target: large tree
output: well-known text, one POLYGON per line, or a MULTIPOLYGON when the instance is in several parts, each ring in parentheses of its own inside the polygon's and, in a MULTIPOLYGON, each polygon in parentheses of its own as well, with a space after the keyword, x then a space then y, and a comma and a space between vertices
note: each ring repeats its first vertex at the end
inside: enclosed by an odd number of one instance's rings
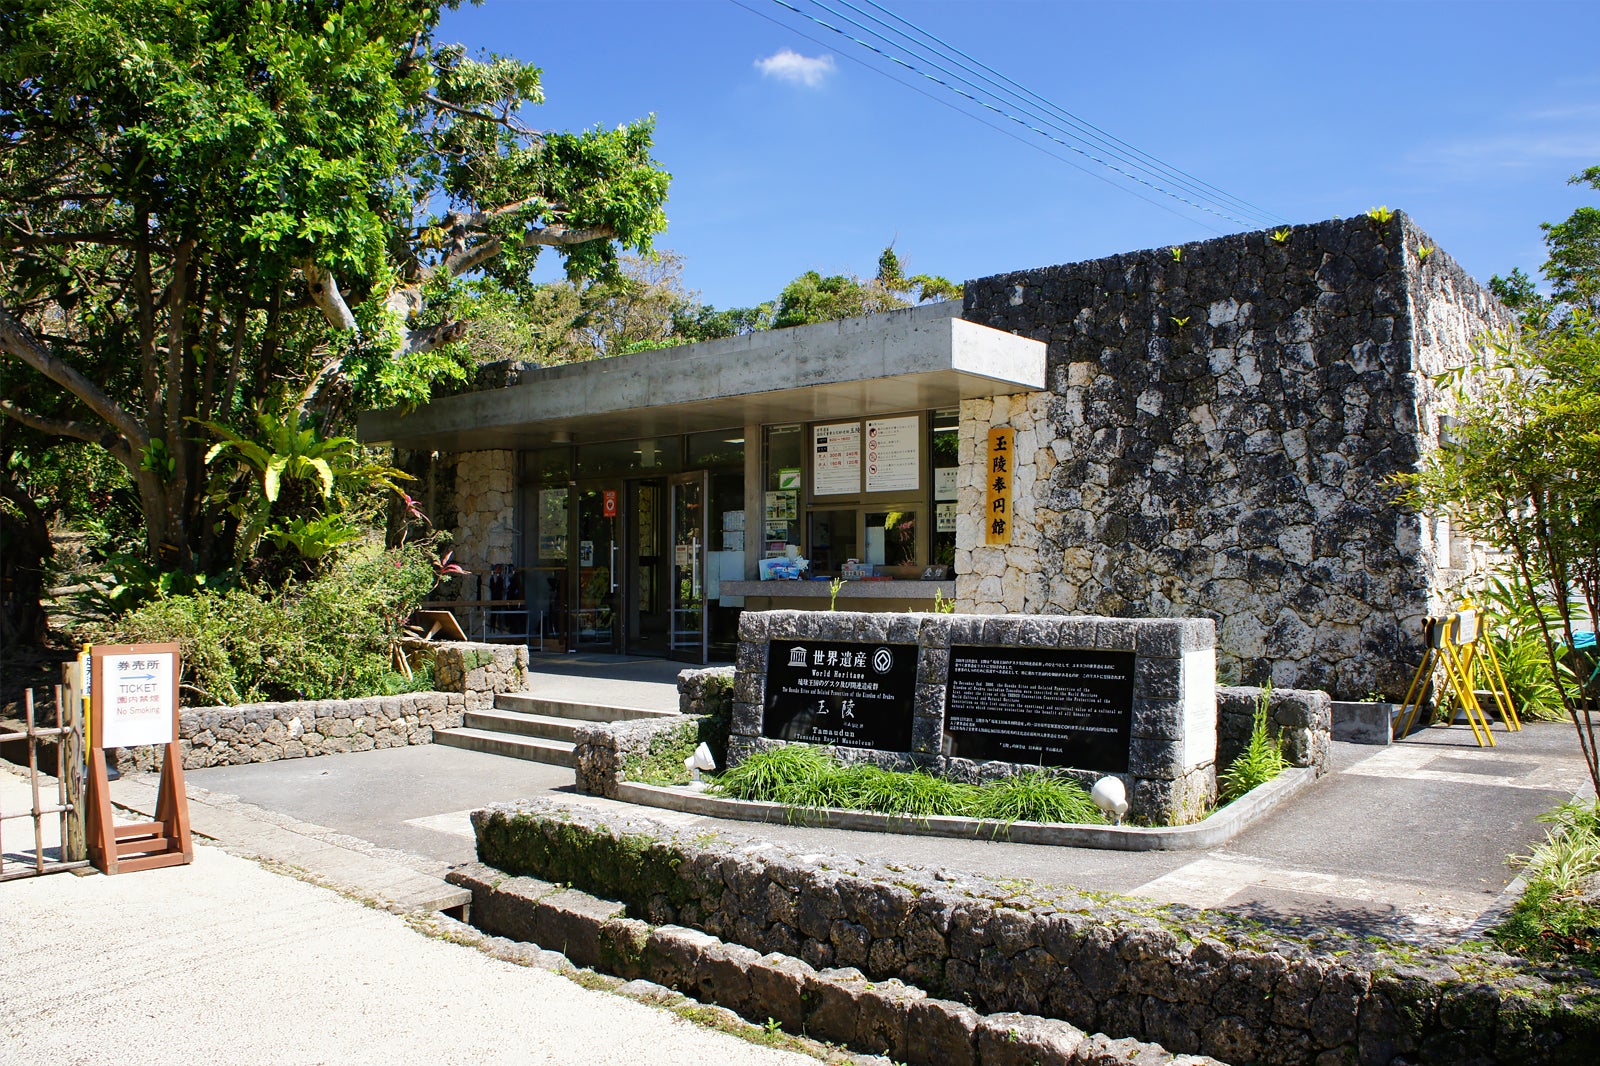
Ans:
POLYGON ((644 250, 663 225, 667 177, 651 158, 651 121, 577 133, 542 132, 524 124, 523 110, 542 99, 538 69, 504 57, 471 58, 458 46, 436 40, 437 5, 389 0, 13 0, 0 25, 0 414, 44 436, 91 442, 115 455, 137 484, 150 552, 171 566, 194 570, 225 563, 236 531, 206 462, 220 426, 249 438, 265 419, 331 436, 359 405, 419 402, 437 377, 460 373, 464 283, 523 290, 539 252, 554 248, 574 277, 603 271, 623 248, 644 250))

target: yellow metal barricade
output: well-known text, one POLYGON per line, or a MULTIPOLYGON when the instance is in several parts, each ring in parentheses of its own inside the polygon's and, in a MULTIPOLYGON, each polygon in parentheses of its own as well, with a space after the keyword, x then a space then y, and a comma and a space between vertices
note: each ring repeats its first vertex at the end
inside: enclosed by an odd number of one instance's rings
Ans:
POLYGON ((1513 707, 1497 657, 1490 642, 1482 638, 1484 616, 1475 606, 1466 602, 1459 611, 1448 616, 1426 618, 1424 633, 1426 648, 1423 660, 1415 673, 1396 723, 1396 737, 1404 736, 1414 728, 1436 673, 1442 670, 1445 681, 1445 705, 1458 707, 1463 712, 1479 746, 1495 746, 1487 714, 1478 697, 1480 668, 1483 682, 1494 701, 1495 708, 1508 731, 1521 730, 1520 722, 1513 707))

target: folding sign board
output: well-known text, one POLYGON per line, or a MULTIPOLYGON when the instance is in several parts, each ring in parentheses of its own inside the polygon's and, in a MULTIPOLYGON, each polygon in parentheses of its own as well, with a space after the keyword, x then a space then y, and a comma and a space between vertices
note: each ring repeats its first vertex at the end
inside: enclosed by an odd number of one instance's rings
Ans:
POLYGON ((90 727, 87 757, 89 790, 88 831, 90 858, 106 875, 190 863, 193 853, 177 730, 178 718, 179 644, 161 644, 96 646, 89 650, 90 727), (158 746, 164 748, 154 822, 127 825, 114 824, 104 753, 111 748, 158 746))

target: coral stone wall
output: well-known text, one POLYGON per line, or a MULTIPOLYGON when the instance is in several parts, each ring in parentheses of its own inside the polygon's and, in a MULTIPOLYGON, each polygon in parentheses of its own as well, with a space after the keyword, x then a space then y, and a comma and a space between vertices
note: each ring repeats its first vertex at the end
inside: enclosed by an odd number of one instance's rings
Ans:
MULTIPOLYGON (((453 560, 469 572, 468 582, 481 577, 482 595, 488 595, 488 577, 492 563, 515 563, 517 518, 516 486, 516 453, 506 450, 462 452, 454 457, 454 490, 453 507, 456 519, 452 544, 453 560)), ((476 598, 469 586, 469 594, 464 598, 476 598)))
POLYGON ((966 284, 965 318, 1048 343, 1048 391, 962 403, 957 602, 961 611, 1212 617, 1217 622, 1219 660, 1247 683, 1325 689, 1342 698, 1403 689, 1421 654, 1421 618, 1444 607, 1452 572, 1443 524, 1395 507, 1388 478, 1413 466, 1438 439, 1437 394, 1429 376, 1469 359, 1476 336, 1507 321, 1503 308, 1401 214, 1382 224, 1366 217, 1292 228, 1282 242, 1263 232, 982 279, 966 284), (1016 429, 1014 541, 1006 548, 981 547, 982 455, 988 429, 999 425, 1016 429))

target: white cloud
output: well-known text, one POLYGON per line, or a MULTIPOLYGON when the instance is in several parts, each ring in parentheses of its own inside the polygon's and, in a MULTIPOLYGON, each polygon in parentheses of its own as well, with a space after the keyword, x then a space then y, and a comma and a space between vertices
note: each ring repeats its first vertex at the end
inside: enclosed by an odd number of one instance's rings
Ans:
POLYGON ((836 67, 832 55, 809 57, 785 48, 768 57, 756 60, 755 65, 765 76, 813 88, 819 86, 836 67))

